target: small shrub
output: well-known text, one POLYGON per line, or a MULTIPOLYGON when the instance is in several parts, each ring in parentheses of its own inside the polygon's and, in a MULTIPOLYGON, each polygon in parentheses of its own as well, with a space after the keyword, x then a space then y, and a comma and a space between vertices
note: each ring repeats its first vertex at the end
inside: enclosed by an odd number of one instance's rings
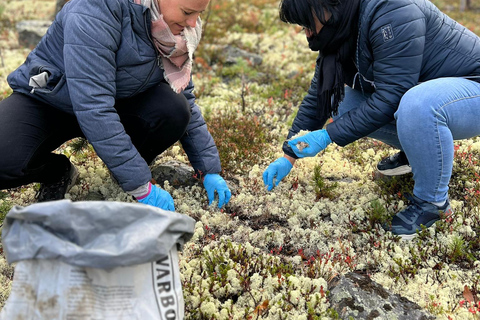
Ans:
POLYGON ((480 206, 480 175, 478 172, 480 165, 480 155, 477 151, 473 151, 468 148, 462 152, 458 146, 455 149, 451 180, 449 186, 449 198, 463 200, 467 211, 476 211, 480 206))
POLYGON ((453 263, 468 258, 468 249, 465 242, 462 238, 458 236, 453 236, 452 241, 449 245, 449 255, 452 262, 453 263))
POLYGON ((265 128, 261 124, 256 116, 244 115, 231 111, 224 114, 213 114, 205 119, 218 149, 224 174, 227 176, 234 174, 245 174, 253 165, 257 164, 259 159, 265 155, 268 148, 266 146, 272 138, 265 128))
POLYGON ((322 161, 320 164, 315 166, 314 169, 313 182, 315 190, 316 198, 316 202, 322 198, 326 198, 331 200, 336 197, 334 190, 337 188, 338 184, 337 182, 331 182, 326 179, 322 171, 322 161))
POLYGON ((412 173, 399 176, 383 176, 378 178, 374 180, 376 184, 376 191, 380 198, 384 200, 388 206, 401 199, 405 200, 404 195, 405 193, 412 194, 413 190, 414 183, 413 178, 413 174, 412 173))
POLYGON ((384 205, 377 199, 370 202, 370 206, 366 210, 366 214, 368 221, 369 224, 372 229, 376 227, 376 225, 380 225, 381 226, 386 224, 391 221, 391 218, 389 214, 387 214, 387 211, 384 205))

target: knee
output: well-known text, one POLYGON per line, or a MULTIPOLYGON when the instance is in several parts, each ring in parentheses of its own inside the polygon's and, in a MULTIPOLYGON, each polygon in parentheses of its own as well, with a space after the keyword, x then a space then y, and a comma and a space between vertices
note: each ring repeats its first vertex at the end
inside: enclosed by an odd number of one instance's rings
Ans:
POLYGON ((428 90, 420 88, 420 86, 416 86, 405 93, 401 99, 397 110, 394 116, 399 127, 407 124, 414 125, 422 124, 424 125, 430 120, 436 120, 436 114, 434 106, 432 105, 432 101, 434 101, 434 97, 428 90))
POLYGON ((181 94, 169 95, 168 99, 163 100, 162 105, 159 109, 159 116, 153 125, 152 130, 155 132, 168 132, 169 136, 178 140, 184 134, 190 121, 191 115, 190 106, 186 98, 181 94))
POLYGON ((189 103, 183 94, 177 94, 166 84, 162 84, 155 88, 154 95, 151 96, 150 104, 151 106, 146 114, 144 116, 151 129, 156 130, 166 127, 170 130, 173 128, 176 130, 184 131, 190 121, 191 112, 189 103))
POLYGON ((182 127, 186 127, 190 121, 191 113, 191 109, 189 103, 183 94, 178 94, 173 91, 167 83, 161 83, 158 88, 160 92, 158 97, 161 97, 162 103, 161 112, 163 117, 167 116, 166 117, 171 125, 182 127))
POLYGON ((191 110, 190 105, 186 98, 182 94, 178 94, 172 104, 172 112, 170 112, 170 117, 169 121, 171 121, 175 126, 182 127, 186 128, 190 121, 191 115, 191 110))

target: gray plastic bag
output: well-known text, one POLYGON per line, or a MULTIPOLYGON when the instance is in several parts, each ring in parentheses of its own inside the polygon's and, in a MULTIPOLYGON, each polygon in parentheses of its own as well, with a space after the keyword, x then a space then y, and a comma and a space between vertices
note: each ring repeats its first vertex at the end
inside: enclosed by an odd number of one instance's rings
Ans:
POLYGON ((101 201, 73 202, 66 200, 34 204, 26 207, 14 206, 6 216, 2 233, 4 252, 9 263, 16 262, 12 292, 0 315, 0 319, 49 319, 53 320, 100 319, 182 319, 184 314, 184 304, 179 272, 177 249, 193 236, 195 220, 185 215, 141 204, 101 201))

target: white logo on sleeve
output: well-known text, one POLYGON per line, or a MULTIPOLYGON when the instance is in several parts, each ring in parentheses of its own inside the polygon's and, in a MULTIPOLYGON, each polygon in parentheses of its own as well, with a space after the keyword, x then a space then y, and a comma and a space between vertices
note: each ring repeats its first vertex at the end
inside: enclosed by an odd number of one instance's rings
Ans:
POLYGON ((384 42, 386 42, 394 38, 394 36, 392 28, 390 24, 383 26, 381 30, 382 30, 382 33, 384 42))

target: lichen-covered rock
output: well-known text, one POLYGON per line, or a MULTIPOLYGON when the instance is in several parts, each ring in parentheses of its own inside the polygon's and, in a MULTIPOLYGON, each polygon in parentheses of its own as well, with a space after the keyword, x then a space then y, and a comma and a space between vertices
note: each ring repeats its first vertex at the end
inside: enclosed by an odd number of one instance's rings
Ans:
POLYGON ((376 319, 403 320, 434 320, 435 318, 415 303, 397 294, 391 294, 380 285, 371 280, 368 276, 353 272, 345 275, 334 278, 329 285, 329 298, 331 306, 336 311, 341 319, 353 319, 357 320, 361 319, 370 320, 376 319))

